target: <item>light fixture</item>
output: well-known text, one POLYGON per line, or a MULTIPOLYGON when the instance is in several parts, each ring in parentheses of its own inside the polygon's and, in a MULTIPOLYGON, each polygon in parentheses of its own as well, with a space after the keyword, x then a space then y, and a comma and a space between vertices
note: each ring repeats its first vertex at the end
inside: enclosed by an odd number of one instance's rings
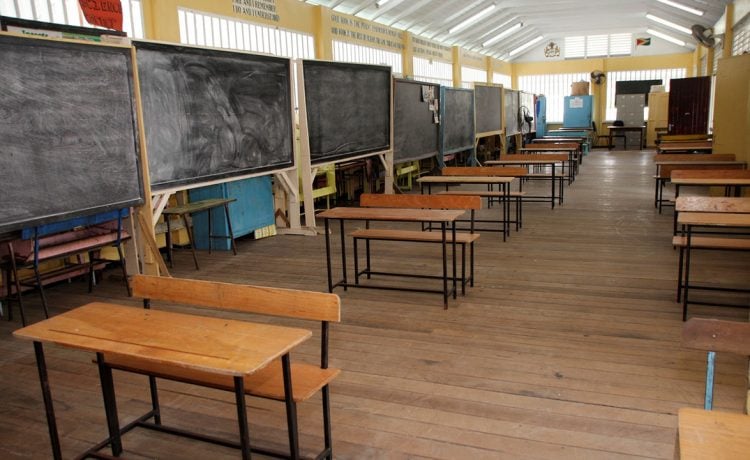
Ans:
POLYGON ((690 29, 667 20, 649 13, 650 14, 646 14, 646 18, 650 20, 661 24, 671 28, 690 35, 692 33, 690 29))
POLYGON ((683 41, 666 34, 660 32, 652 29, 648 29, 645 31, 649 34, 653 35, 662 39, 680 46, 686 46, 686 43, 683 41))
POLYGON ((496 5, 492 4, 476 14, 463 21, 449 30, 448 33, 451 34, 455 33, 463 29, 476 22, 480 19, 488 14, 495 9, 496 5))
POLYGON ((493 38, 481 44, 482 47, 487 47, 499 41, 503 38, 514 32, 522 27, 522 23, 519 22, 511 27, 502 32, 493 38))
POLYGON ((509 56, 513 56, 523 51, 537 43, 541 41, 544 37, 541 35, 524 44, 509 52, 509 56))
POLYGON ((380 7, 388 2, 390 0, 379 0, 377 1, 376 2, 376 6, 379 7, 380 7))
POLYGON ((705 12, 670 0, 656 0, 659 2, 664 4, 693 14, 698 16, 702 16, 705 12))

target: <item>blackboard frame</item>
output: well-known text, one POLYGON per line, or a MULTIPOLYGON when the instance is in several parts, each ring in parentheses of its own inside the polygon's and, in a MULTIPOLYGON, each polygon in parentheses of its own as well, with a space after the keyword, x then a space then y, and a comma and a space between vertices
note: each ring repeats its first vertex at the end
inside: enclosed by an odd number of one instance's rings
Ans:
POLYGON ((504 111, 505 133, 506 137, 522 133, 518 124, 518 111, 520 108, 520 96, 519 91, 510 89, 504 89, 504 111))
MULTIPOLYGON (((102 150, 105 141, 92 141, 86 136, 92 129, 88 126, 89 132, 78 133, 70 131, 70 123, 62 127, 63 133, 59 135, 59 150, 35 150, 34 146, 22 145, 21 150, 53 158, 51 167, 36 159, 30 166, 47 167, 38 174, 25 169, 25 174, 35 176, 35 180, 25 185, 34 187, 46 181, 44 173, 51 174, 55 187, 66 181, 74 181, 74 195, 82 199, 96 199, 97 203, 75 205, 62 202, 60 191, 54 188, 40 187, 36 190, 27 190, 37 198, 45 191, 50 195, 47 199, 56 208, 32 217, 5 217, 0 210, 0 233, 11 232, 26 227, 37 226, 141 205, 144 201, 144 182, 142 177, 140 136, 137 116, 132 51, 130 46, 42 37, 28 37, 2 32, 0 36, 0 44, 11 46, 31 46, 59 50, 66 60, 72 60, 75 53, 98 52, 95 58, 99 63, 108 53, 122 60, 122 79, 119 83, 127 93, 126 100, 119 101, 118 108, 126 110, 129 116, 117 129, 123 129, 120 139, 129 139, 132 135, 132 142, 121 151, 108 149, 106 155, 99 151, 99 158, 106 158, 107 164, 93 163, 97 157, 87 156, 78 162, 66 161, 66 166, 79 164, 94 165, 101 174, 95 177, 88 176, 82 181, 68 176, 64 168, 55 169, 53 154, 83 144, 83 150, 92 151, 102 150), (123 195, 109 199, 103 199, 114 191, 123 195), (118 160, 126 160, 122 168, 118 168, 118 160)), ((79 85, 91 77, 90 68, 70 67, 74 71, 80 71, 81 75, 68 75, 64 82, 75 82, 79 85)), ((63 71, 50 65, 49 59, 45 59, 45 65, 35 69, 61 75, 63 71)), ((94 97, 106 97, 112 94, 100 95, 93 91, 85 94, 92 106, 100 103, 94 97)), ((13 109, 35 111, 33 104, 18 104, 13 109)), ((102 100, 100 106, 112 113, 116 103, 110 99, 109 106, 102 100)), ((22 87, 17 93, 37 94, 33 88, 22 87)), ((64 113, 64 118, 79 121, 74 112, 64 113)), ((47 85, 52 79, 39 78, 40 74, 35 74, 34 82, 44 81, 47 85)), ((46 117, 45 123, 55 122, 53 118, 46 117)), ((46 131, 58 125, 44 125, 46 131)), ((83 106, 64 103, 79 109, 83 106)), ((14 187, 5 182, 2 187, 14 187)), ((52 139, 51 135, 41 137, 45 139, 52 139)), ((69 97, 81 98, 81 94, 69 97)), ((89 117, 90 120, 104 117, 89 117)), ((11 169, 9 176, 15 177, 11 169)), ((4 112, 1 103, 0 112, 4 112)), ((60 94, 68 95, 63 90, 60 94)), ((30 115, 29 122, 34 118, 30 115)))
POLYGON ((504 96, 503 85, 492 84, 474 83, 475 99, 475 114, 476 138, 484 137, 501 134, 503 127, 504 96), (492 99, 481 96, 484 91, 496 92, 499 97, 499 103, 497 115, 485 111, 485 108, 490 109, 487 105, 492 99), (479 122, 489 120, 486 124, 479 122), (480 130, 485 127, 494 129, 490 129, 480 130))
MULTIPOLYGON (((288 104, 278 105, 284 112, 280 118, 288 122, 288 130, 284 129, 288 150, 284 152, 281 160, 272 164, 252 165, 225 169, 219 172, 181 177, 177 177, 171 180, 153 181, 153 174, 152 165, 155 160, 154 151, 146 146, 146 156, 149 160, 150 178, 150 184, 152 191, 160 193, 167 193, 231 181, 272 174, 290 170, 296 168, 296 156, 294 119, 293 76, 291 59, 275 56, 252 53, 244 51, 213 48, 144 40, 133 40, 139 77, 144 116, 144 125, 148 123, 147 116, 149 109, 143 98, 145 92, 141 64, 138 60, 139 50, 162 52, 171 52, 176 54, 201 56, 207 59, 224 59, 237 58, 245 61, 249 64, 274 63, 283 65, 287 83, 284 87, 286 93, 278 95, 282 98, 288 98, 288 104)), ((148 138, 148 128, 145 128, 145 137, 148 138)))
POLYGON ((474 89, 446 87, 441 85, 440 116, 440 157, 450 154, 470 150, 474 150, 476 141, 475 132, 475 120, 474 89), (470 122, 468 126, 463 126, 464 130, 463 134, 467 142, 464 144, 446 146, 446 113, 450 112, 451 107, 448 107, 448 98, 446 95, 450 93, 458 94, 463 93, 467 93, 466 97, 470 97, 471 115, 466 117, 466 120, 470 122))
POLYGON ((414 95, 415 89, 420 95, 422 86, 431 86, 436 100, 440 97, 440 84, 409 79, 401 79, 393 78, 393 103, 394 109, 393 122, 394 140, 393 144, 394 158, 394 164, 416 161, 437 156, 440 151, 440 124, 434 122, 433 116, 439 116, 439 104, 435 112, 429 110, 430 101, 425 101, 420 98, 415 100, 405 99, 414 95), (418 145, 423 146, 433 143, 435 148, 417 152, 402 152, 405 141, 399 139, 399 134, 404 134, 413 144, 415 137, 419 139, 418 145), (417 121, 416 116, 422 112, 424 117, 417 121), (410 91, 399 92, 399 87, 410 91), (411 120, 403 120, 401 115, 411 120), (429 129, 419 130, 429 125, 429 129), (404 123, 404 121, 410 121, 411 124, 404 123), (419 121, 419 125, 414 124, 419 121))
MULTIPOLYGON (((301 60, 299 75, 302 83, 297 87, 302 94, 300 105, 304 110, 300 110, 300 118, 305 117, 308 149, 310 164, 318 166, 393 152, 393 81, 391 68, 386 66, 321 60, 301 60), (358 110, 366 110, 361 105, 371 104, 375 101, 379 104, 387 103, 387 111, 382 106, 374 121, 370 116, 364 116, 358 126, 373 125, 388 130, 380 134, 382 138, 380 143, 375 143, 370 146, 341 150, 336 153, 324 152, 322 148, 318 148, 316 139, 328 138, 334 135, 330 132, 326 132, 313 114, 318 113, 316 108, 318 104, 311 90, 324 83, 315 79, 320 75, 314 75, 313 68, 334 72, 361 72, 370 71, 383 77, 382 87, 370 89, 370 93, 378 91, 374 94, 388 94, 384 99, 372 98, 365 94, 358 98, 357 105, 354 109, 357 117, 362 117, 358 110)), ((346 94, 345 82, 336 78, 326 78, 326 83, 335 83, 334 89, 320 96, 328 98, 332 94, 346 94)), ((348 133, 344 125, 337 125, 334 130, 339 133, 348 133)), ((340 105, 329 113, 344 111, 340 105)), ((348 144, 356 144, 361 139, 354 139, 348 144)))

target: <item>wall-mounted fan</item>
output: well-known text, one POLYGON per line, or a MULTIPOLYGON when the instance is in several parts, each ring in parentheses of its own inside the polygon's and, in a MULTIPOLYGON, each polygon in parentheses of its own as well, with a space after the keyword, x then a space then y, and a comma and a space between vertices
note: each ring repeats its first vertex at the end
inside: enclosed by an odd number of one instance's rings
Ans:
POLYGON ((606 77, 606 75, 603 71, 599 70, 595 70, 591 72, 590 76, 593 83, 598 85, 602 83, 606 77))
POLYGON ((521 106, 519 109, 519 124, 521 132, 523 133, 524 124, 528 126, 528 131, 526 132, 531 132, 532 124, 534 118, 533 117, 529 108, 525 106, 521 106))
POLYGON ((707 28, 698 24, 696 24, 691 27, 692 35, 696 40, 699 43, 704 46, 709 48, 713 47, 716 43, 716 39, 713 34, 713 28, 707 28))

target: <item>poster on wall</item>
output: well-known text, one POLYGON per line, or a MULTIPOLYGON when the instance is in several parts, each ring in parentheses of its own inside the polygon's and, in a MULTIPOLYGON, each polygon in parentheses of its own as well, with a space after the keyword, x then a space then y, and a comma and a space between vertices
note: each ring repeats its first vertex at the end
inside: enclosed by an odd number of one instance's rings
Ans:
POLYGON ((91 24, 114 30, 122 31, 123 17, 122 6, 120 0, 79 0, 80 7, 87 21, 91 24))

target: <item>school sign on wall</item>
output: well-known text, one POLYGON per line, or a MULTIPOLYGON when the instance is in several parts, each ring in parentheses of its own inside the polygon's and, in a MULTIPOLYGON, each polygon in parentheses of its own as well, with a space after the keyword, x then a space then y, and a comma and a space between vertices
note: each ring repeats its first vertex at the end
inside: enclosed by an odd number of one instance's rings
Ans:
POLYGON ((276 0, 232 0, 232 8, 234 13, 253 18, 259 18, 271 21, 278 22, 280 21, 280 16, 277 9, 276 0))

